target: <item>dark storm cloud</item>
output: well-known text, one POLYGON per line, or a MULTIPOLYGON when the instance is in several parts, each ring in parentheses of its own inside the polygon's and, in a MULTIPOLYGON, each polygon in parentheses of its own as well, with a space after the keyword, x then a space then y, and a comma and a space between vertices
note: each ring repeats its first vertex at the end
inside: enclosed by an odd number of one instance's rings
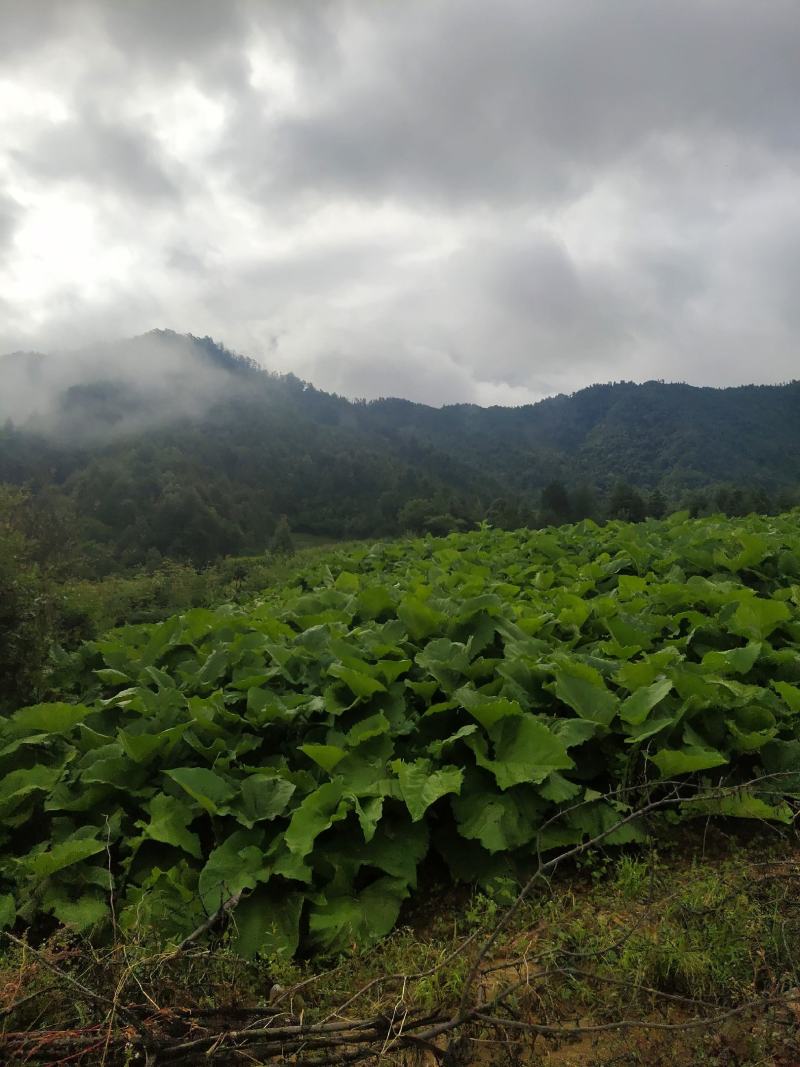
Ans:
POLYGON ((661 377, 719 384, 795 377, 800 263, 800 120, 800 21, 795 0, 679 0, 645 5, 639 0, 436 0, 366 5, 362 0, 301 0, 291 3, 141 0, 125 3, 0 0, 0 88, 16 85, 0 139, 0 243, 6 235, 3 347, 81 343, 161 325, 213 335, 265 361, 351 395, 403 394, 433 401, 517 402, 598 380, 661 377))

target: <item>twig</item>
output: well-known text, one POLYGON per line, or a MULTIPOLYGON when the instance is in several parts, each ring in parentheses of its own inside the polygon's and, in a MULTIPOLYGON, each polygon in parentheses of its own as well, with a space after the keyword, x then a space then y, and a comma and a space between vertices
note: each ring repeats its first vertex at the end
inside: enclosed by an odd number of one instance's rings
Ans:
POLYGON ((750 1001, 713 1016, 695 1018, 675 1023, 664 1023, 641 1019, 622 1019, 600 1024, 569 1026, 555 1026, 486 1015, 480 1011, 473 1012, 472 1017, 490 1025, 496 1025, 556 1036, 577 1036, 623 1029, 649 1029, 663 1031, 678 1031, 695 1028, 716 1026, 734 1017, 771 1006, 787 1003, 797 999, 797 994, 786 994, 785 996, 766 998, 750 1001))
MULTIPOLYGON (((627 825, 653 812, 672 806, 713 799, 721 799, 733 793, 771 779, 783 777, 788 771, 759 776, 739 785, 723 787, 691 797, 681 796, 680 788, 694 783, 671 782, 672 788, 667 795, 647 802, 595 836, 570 848, 547 861, 539 853, 537 869, 523 886, 514 901, 503 913, 483 943, 465 981, 459 1005, 459 1017, 466 1018, 469 1013, 468 1004, 470 992, 481 969, 481 965, 500 934, 546 871, 552 871, 565 861, 583 854, 627 825)), ((610 792, 605 799, 615 796, 617 792, 610 792)))
POLYGON ((213 913, 198 927, 178 944, 168 958, 173 958, 179 954, 222 921, 226 914, 237 906, 241 898, 243 890, 240 890, 222 903, 218 910, 213 913))
POLYGON ((0 1017, 6 1017, 12 1014, 27 1003, 37 998, 50 992, 57 987, 56 983, 33 992, 27 995, 7 1006, 0 1009, 0 1017))
POLYGON ((35 956, 41 963, 56 974, 59 978, 75 987, 87 998, 107 1005, 112 1008, 116 1007, 114 1000, 103 994, 97 992, 84 985, 68 973, 63 971, 49 960, 46 955, 6 930, 2 932, 4 936, 19 947, 35 956))

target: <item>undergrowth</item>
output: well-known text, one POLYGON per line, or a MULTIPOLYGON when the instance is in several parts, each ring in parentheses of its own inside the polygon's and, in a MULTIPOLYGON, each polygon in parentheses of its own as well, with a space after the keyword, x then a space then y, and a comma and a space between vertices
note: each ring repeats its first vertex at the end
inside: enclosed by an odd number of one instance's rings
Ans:
MULTIPOLYGON (((660 841, 658 850, 625 853, 610 860, 599 879, 586 869, 566 869, 531 896, 497 940, 480 978, 480 996, 489 1003, 511 978, 528 976, 502 1003, 517 1018, 551 1026, 593 1025, 634 1018, 680 1026, 700 1015, 713 1016, 759 998, 777 998, 799 987, 796 970, 800 956, 800 852, 792 836, 765 843, 739 835, 708 855, 699 832, 688 845, 685 832, 680 841, 660 841)), ((71 1031, 124 1025, 130 1006, 145 1005, 162 1027, 179 1031, 183 1023, 232 1029, 260 1010, 278 1006, 299 1019, 390 1017, 400 1003, 427 1013, 457 1005, 473 955, 465 940, 473 934, 472 947, 490 933, 506 905, 506 886, 497 895, 431 886, 424 902, 407 909, 401 925, 377 946, 329 960, 244 960, 227 947, 234 931, 221 934, 213 947, 171 955, 140 941, 119 939, 105 950, 61 931, 38 951, 21 942, 6 945, 0 965, 0 1008, 3 1033, 71 1031)), ((494 1060, 477 1059, 488 1032, 472 1025, 466 1063, 569 1064, 656 1064, 676 1055, 676 1032, 639 1030, 598 1034, 590 1057, 577 1037, 540 1035, 508 1045, 492 1041, 494 1060)), ((685 1063, 757 1065, 792 1063, 795 1018, 790 1004, 736 1015, 718 1025, 685 1030, 679 1047, 685 1063)), ((104 1059, 110 1064, 127 1062, 118 1049, 104 1059)), ((392 1062, 412 1062, 398 1051, 392 1062)))

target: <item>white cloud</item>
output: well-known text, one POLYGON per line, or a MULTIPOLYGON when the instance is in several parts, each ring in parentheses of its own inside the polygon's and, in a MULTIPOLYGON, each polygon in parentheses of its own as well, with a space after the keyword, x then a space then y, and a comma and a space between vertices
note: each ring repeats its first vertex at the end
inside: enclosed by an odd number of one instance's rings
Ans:
POLYGON ((794 0, 755 6, 745 0, 679 0, 666 6, 596 0, 499 0, 489 13, 480 0, 414 0, 402 6, 323 0, 278 4, 200 0, 127 4, 0 1, 5 32, 0 47, 0 286, 4 301, 0 348, 65 348, 162 326, 216 337, 258 359, 349 395, 401 395, 432 402, 516 403, 606 379, 666 377, 716 385, 796 376, 799 189, 796 103, 800 89, 800 25, 794 0))

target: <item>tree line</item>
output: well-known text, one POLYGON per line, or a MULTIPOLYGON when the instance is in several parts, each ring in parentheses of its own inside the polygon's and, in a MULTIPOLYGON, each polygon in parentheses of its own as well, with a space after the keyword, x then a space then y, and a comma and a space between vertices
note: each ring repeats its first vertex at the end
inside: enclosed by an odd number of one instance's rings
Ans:
MULTIPOLYGON (((393 398, 359 403, 319 390, 292 375, 273 375, 233 356, 211 340, 173 337, 158 342, 180 345, 187 368, 195 358, 200 372, 212 365, 220 391, 200 413, 179 415, 151 382, 161 407, 148 404, 147 432, 120 417, 127 409, 140 411, 147 381, 68 390, 50 421, 0 426, 0 482, 27 488, 37 509, 48 514, 47 526, 55 551, 79 541, 82 572, 92 578, 180 559, 200 568, 224 556, 260 553, 272 541, 283 515, 295 533, 332 539, 386 537, 411 532, 443 533, 482 521, 509 528, 613 517, 633 519, 687 508, 692 514, 764 512, 787 507, 800 480, 800 384, 717 390, 654 382, 605 384, 519 408, 484 408, 464 404, 434 408, 393 398)), ((116 354, 109 350, 107 364, 111 381, 116 354)))
MULTIPOLYGON (((125 567, 102 555, 77 518, 73 500, 52 486, 36 492, 0 483, 0 712, 40 698, 55 645, 73 646, 115 625, 158 619, 193 606, 248 597, 276 579, 275 561, 288 560, 295 552, 295 535, 286 513, 264 523, 256 555, 241 557, 220 541, 214 559, 208 559, 209 541, 198 560, 189 553, 164 554, 152 545, 125 567), (98 558, 107 566, 97 569, 98 558)), ((482 502, 478 495, 444 491, 411 498, 398 507, 393 524, 366 536, 439 535, 472 528, 482 522, 504 529, 547 527, 589 519, 599 522, 616 519, 635 523, 683 509, 695 517, 718 512, 729 516, 786 511, 800 503, 800 494, 787 488, 771 494, 766 489, 722 485, 689 491, 672 498, 657 488, 646 493, 620 481, 606 495, 582 483, 572 487, 555 480, 547 484, 534 502, 508 495, 482 502)), ((184 512, 180 498, 173 502, 175 523, 202 522, 203 516, 184 512)))
POLYGON ((800 504, 800 491, 789 488, 771 492, 762 487, 744 487, 724 484, 669 494, 658 488, 642 491, 626 482, 619 481, 604 493, 582 483, 569 487, 561 481, 552 481, 546 485, 535 502, 509 496, 497 496, 485 506, 463 497, 446 496, 413 499, 401 508, 398 515, 398 527, 410 532, 444 534, 453 530, 465 530, 481 520, 503 529, 532 528, 561 525, 588 519, 599 522, 616 519, 628 522, 641 522, 648 518, 659 519, 678 511, 687 511, 692 518, 716 514, 732 517, 754 513, 775 514, 790 510, 800 504))

